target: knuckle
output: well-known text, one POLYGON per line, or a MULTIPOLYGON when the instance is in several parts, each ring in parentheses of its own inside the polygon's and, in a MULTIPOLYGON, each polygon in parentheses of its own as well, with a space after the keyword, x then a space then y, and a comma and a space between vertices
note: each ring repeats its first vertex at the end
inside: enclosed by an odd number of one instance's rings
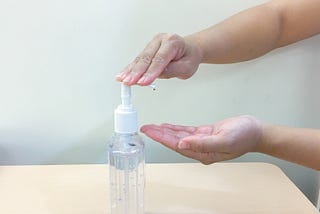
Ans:
POLYGON ((173 51, 177 53, 179 53, 179 50, 183 49, 181 47, 183 46, 181 41, 175 40, 171 40, 173 41, 169 41, 167 42, 172 52, 173 51))
POLYGON ((165 60, 165 57, 159 54, 158 54, 152 59, 152 63, 153 62, 160 64, 163 64, 165 60))
POLYGON ((181 37, 178 35, 174 33, 167 33, 166 36, 166 40, 171 41, 175 41, 180 40, 181 37))
POLYGON ((139 62, 141 58, 139 56, 135 58, 133 62, 136 63, 138 63, 139 62))
POLYGON ((158 40, 163 38, 166 34, 167 33, 160 33, 156 34, 153 38, 153 40, 158 40))
POLYGON ((141 61, 147 64, 150 64, 152 59, 150 55, 144 55, 141 59, 143 60, 141 61))
POLYGON ((244 115, 239 117, 241 117, 241 118, 247 122, 249 122, 249 123, 254 121, 254 117, 250 115, 244 115))
POLYGON ((153 38, 153 40, 160 40, 158 39, 162 40, 165 39, 163 40, 171 41, 180 40, 181 38, 178 34, 172 33, 160 33, 156 34, 153 38))
POLYGON ((177 50, 181 47, 182 47, 184 42, 183 39, 179 36, 175 34, 173 35, 171 35, 167 37, 166 42, 168 43, 170 47, 177 50))
POLYGON ((135 59, 135 63, 141 62, 145 64, 149 64, 147 65, 151 64, 152 60, 152 57, 148 54, 144 54, 140 56, 135 59))

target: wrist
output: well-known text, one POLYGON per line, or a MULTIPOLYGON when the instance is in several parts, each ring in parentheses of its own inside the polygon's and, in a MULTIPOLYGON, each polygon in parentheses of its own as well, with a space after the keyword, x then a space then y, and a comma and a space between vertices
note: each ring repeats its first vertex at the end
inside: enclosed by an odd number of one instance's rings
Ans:
POLYGON ((269 154, 270 152, 270 137, 269 137, 272 132, 272 125, 271 125, 267 123, 261 123, 260 128, 261 131, 259 132, 261 133, 259 138, 257 144, 255 151, 256 152, 262 153, 265 154, 269 154))
POLYGON ((197 57, 198 58, 200 63, 203 63, 204 61, 204 49, 202 47, 201 43, 199 39, 196 35, 197 34, 192 34, 190 35, 184 37, 184 38, 186 45, 193 53, 196 53, 197 57))

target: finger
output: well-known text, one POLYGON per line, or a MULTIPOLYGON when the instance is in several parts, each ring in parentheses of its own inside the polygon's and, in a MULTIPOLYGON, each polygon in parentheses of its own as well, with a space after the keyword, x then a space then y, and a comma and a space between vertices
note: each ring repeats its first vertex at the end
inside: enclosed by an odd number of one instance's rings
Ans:
POLYGON ((149 67, 145 73, 142 77, 138 82, 138 84, 143 85, 147 85, 152 83, 157 77, 161 75, 161 74, 172 60, 176 58, 180 49, 182 49, 183 44, 178 44, 183 42, 179 41, 164 41, 161 45, 159 49, 153 58, 151 63, 149 67))
POLYGON ((193 126, 188 126, 176 125, 165 123, 161 124, 161 127, 166 127, 176 131, 183 131, 191 133, 194 133, 195 132, 197 128, 193 126))
POLYGON ((201 126, 197 127, 193 126, 189 126, 175 125, 165 123, 160 125, 163 127, 167 127, 173 129, 171 130, 179 131, 183 131, 188 132, 192 135, 203 134, 207 135, 211 135, 213 133, 213 129, 214 129, 213 125, 201 126))
POLYGON ((149 137, 154 140, 174 150, 177 148, 177 145, 180 139, 176 137, 177 136, 170 131, 169 131, 170 129, 161 128, 161 127, 153 125, 148 125, 150 126, 145 126, 141 128, 141 131, 149 137))
POLYGON ((233 158, 230 154, 226 153, 214 152, 196 152, 192 150, 185 150, 177 149, 179 150, 175 150, 182 155, 199 161, 204 164, 211 164, 217 162, 223 161, 225 160, 229 160, 233 158))
POLYGON ((130 85, 135 84, 140 77, 146 72, 149 67, 151 63, 153 58, 158 50, 161 44, 159 38, 154 38, 139 55, 134 61, 134 64, 130 70, 127 75, 122 81, 128 85, 130 85))
POLYGON ((132 67, 134 66, 136 62, 134 60, 133 62, 126 66, 120 73, 116 75, 116 80, 120 82, 122 82, 131 71, 132 67))
POLYGON ((141 131, 144 132, 148 130, 146 129, 152 129, 157 128, 161 129, 165 131, 167 131, 173 134, 178 138, 181 139, 194 134, 189 130, 192 130, 196 128, 197 127, 179 126, 173 125, 165 123, 166 124, 161 124, 160 126, 154 125, 145 125, 141 127, 141 131), (184 127, 186 128, 181 128, 184 127))
POLYGON ((190 158, 200 161, 204 158, 205 155, 201 154, 201 153, 190 150, 182 150, 179 149, 175 151, 179 153, 180 153, 180 154, 189 158, 190 158))
MULTIPOLYGON (((199 161, 205 164, 210 164, 219 161, 227 159, 229 159, 224 157, 228 154, 226 154, 213 152, 201 152, 195 151, 188 149, 181 149, 177 146, 181 140, 182 135, 181 133, 188 135, 190 133, 183 132, 175 132, 168 128, 168 129, 160 126, 152 125, 146 125, 141 127, 141 131, 154 140, 159 142, 165 146, 185 156, 199 161), (164 138, 163 135, 167 135, 164 138), (178 135, 180 134, 181 136, 178 135)), ((188 138, 188 136, 185 137, 184 139, 188 138)))
POLYGON ((220 137, 213 135, 207 136, 209 135, 193 135, 182 139, 181 140, 178 144, 178 148, 181 149, 189 149, 196 152, 227 152, 226 145, 226 144, 220 137))
POLYGON ((141 132, 142 132, 152 139, 176 151, 178 149, 178 145, 177 147, 179 141, 184 138, 190 136, 190 133, 182 131, 175 131, 169 128, 153 125, 146 125, 142 127, 141 128, 141 132))

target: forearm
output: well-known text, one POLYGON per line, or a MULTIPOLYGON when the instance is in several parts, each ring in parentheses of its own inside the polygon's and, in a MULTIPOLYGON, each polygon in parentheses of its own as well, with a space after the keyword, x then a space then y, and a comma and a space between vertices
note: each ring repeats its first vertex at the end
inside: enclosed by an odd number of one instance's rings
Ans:
POLYGON ((292 162, 312 168, 320 171, 320 130, 312 129, 292 128, 267 124, 264 124, 262 130, 262 136, 257 148, 257 152, 263 153, 269 155, 292 162))
POLYGON ((189 37, 192 40, 199 46, 202 53, 202 63, 231 63, 249 60, 260 56, 268 52, 276 47, 280 31, 280 24, 277 12, 266 5, 260 5, 260 6, 249 9, 237 14, 214 26, 200 32, 194 34, 189 37))
POLYGON ((300 40, 314 35, 320 32, 320 27, 319 23, 320 17, 320 1, 316 0, 276 0, 244 11, 231 17, 220 23, 209 28, 186 37, 189 40, 195 43, 199 48, 202 55, 202 63, 229 63, 245 61, 256 58, 267 53, 273 49, 287 45, 300 40))

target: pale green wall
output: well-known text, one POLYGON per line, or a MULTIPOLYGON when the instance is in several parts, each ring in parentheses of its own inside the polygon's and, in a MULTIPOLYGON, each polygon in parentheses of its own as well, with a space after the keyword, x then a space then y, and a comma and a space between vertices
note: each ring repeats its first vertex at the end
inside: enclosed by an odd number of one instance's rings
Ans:
MULTIPOLYGON (((173 32, 185 35, 212 25, 245 8, 264 2, 259 0, 242 1, 186 0, 122 0, 118 1, 100 0, 60 0, 50 1, 38 0, 22 1, 1 0, 0 5, 0 62, 0 164, 97 163, 105 161, 106 140, 113 130, 113 110, 119 102, 119 84, 114 81, 114 76, 141 51, 145 44, 158 32, 173 32)), ((320 77, 320 37, 315 37, 286 48, 279 49, 257 60, 233 65, 202 65, 196 75, 188 81, 174 80, 158 80, 156 92, 138 87, 133 89, 135 106, 138 110, 140 124, 166 122, 190 125, 206 124, 232 116, 244 114, 251 114, 269 122, 292 126, 320 128, 320 114, 319 83, 320 77)), ((315 201, 317 193, 315 188, 317 172, 261 155, 251 154, 240 159, 240 161, 264 161, 276 163, 292 178, 311 200, 315 201)), ((152 141, 147 139, 146 158, 148 162, 181 162, 190 161, 152 141)))

